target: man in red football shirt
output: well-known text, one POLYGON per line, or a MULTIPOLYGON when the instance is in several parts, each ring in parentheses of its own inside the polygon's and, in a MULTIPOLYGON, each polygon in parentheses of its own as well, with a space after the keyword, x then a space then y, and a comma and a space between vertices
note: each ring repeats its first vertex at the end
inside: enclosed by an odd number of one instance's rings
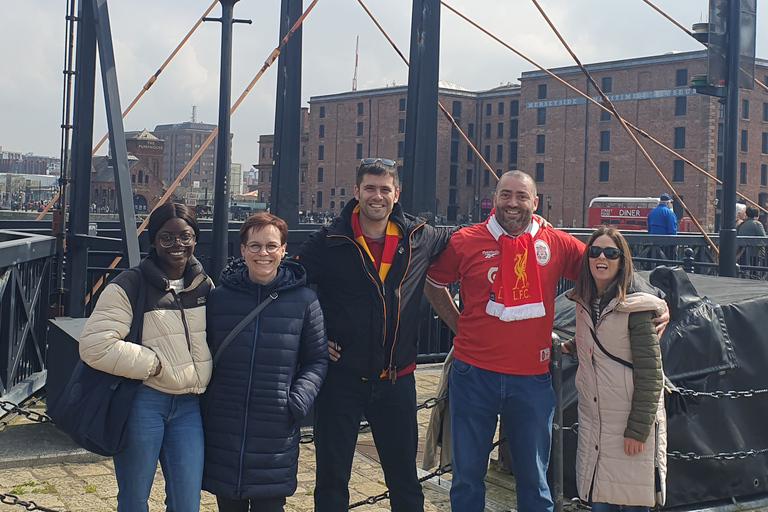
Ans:
MULTIPOLYGON (((463 228, 452 236, 446 248, 430 267, 424 291, 436 311, 456 334, 454 341, 454 359, 449 378, 450 420, 453 476, 451 492, 451 509, 466 512, 483 512, 485 499, 484 479, 499 414, 504 422, 514 470, 519 512, 551 511, 553 506, 546 478, 550 449, 555 398, 548 369, 553 322, 556 285, 560 277, 576 280, 585 245, 566 232, 540 226, 533 214, 538 204, 536 184, 529 175, 520 171, 509 171, 501 176, 494 197, 494 211, 486 222, 463 228), (460 291, 464 309, 459 313, 444 285, 461 280, 460 291)), ((667 312, 660 320, 664 326, 670 317, 667 312)))

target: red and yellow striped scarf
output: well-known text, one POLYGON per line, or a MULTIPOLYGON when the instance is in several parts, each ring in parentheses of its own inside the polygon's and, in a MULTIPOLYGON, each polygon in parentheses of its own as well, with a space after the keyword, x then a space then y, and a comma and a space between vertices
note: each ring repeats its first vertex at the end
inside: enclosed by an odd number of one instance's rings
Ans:
POLYGON ((382 258, 380 262, 375 261, 365 241, 365 238, 361 230, 359 222, 359 214, 360 206, 356 205, 351 216, 351 224, 355 240, 365 251, 376 266, 381 281, 383 282, 391 266, 399 239, 402 236, 398 225, 388 220, 385 236, 382 258))

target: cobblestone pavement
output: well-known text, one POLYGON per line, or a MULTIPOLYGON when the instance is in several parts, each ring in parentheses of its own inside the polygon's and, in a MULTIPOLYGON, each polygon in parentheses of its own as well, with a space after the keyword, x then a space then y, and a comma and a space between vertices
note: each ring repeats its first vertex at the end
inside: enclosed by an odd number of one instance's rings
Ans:
MULTIPOLYGON (((76 512, 96 512, 117 510, 117 486, 111 459, 105 458, 92 462, 65 462, 43 465, 30 465, 0 469, 0 493, 16 494, 19 499, 52 509, 76 512)), ((350 486, 350 501, 355 502, 386 491, 383 473, 369 446, 373 445, 371 433, 360 433, 359 444, 361 448, 356 452, 350 486)), ((302 444, 300 452, 298 482, 298 487, 294 495, 287 500, 286 512, 307 512, 313 510, 314 471, 315 467, 313 444, 302 444)), ((433 397, 440 377, 441 365, 420 366, 416 373, 418 403, 433 397)), ((450 510, 447 490, 435 484, 429 483, 424 486, 426 499, 425 510, 429 512, 450 510)), ((164 511, 164 485, 160 466, 150 495, 149 512, 164 511)), ((378 512, 390 510, 389 502, 385 500, 372 505, 364 505, 356 509, 362 512, 378 512)), ((203 491, 200 511, 217 511, 215 497, 203 491)), ((429 420, 430 410, 421 410, 419 415, 420 432, 423 438, 429 420)), ((22 510, 20 506, 0 504, 0 512, 22 510)), ((450 481, 450 474, 441 478, 450 481)), ((0 443, 4 433, 0 432, 0 443)))

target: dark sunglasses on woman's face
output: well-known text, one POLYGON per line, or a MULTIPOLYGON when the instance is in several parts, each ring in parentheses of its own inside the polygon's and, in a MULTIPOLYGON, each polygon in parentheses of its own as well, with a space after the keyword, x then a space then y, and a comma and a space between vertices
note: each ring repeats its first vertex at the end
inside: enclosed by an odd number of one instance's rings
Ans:
POLYGON ((615 247, 605 247, 595 246, 593 245, 588 248, 588 257, 594 259, 598 258, 600 254, 604 254, 607 259, 611 260, 615 260, 619 258, 622 254, 621 250, 615 247))

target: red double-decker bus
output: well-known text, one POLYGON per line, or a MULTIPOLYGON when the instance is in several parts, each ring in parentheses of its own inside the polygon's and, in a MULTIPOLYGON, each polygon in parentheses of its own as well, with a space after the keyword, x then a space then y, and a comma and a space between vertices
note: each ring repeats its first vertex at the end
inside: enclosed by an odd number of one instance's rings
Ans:
POLYGON ((591 200, 588 211, 588 227, 596 227, 602 225, 610 226, 618 229, 635 230, 647 230, 647 213, 658 204, 658 199, 651 197, 598 197, 591 200))

